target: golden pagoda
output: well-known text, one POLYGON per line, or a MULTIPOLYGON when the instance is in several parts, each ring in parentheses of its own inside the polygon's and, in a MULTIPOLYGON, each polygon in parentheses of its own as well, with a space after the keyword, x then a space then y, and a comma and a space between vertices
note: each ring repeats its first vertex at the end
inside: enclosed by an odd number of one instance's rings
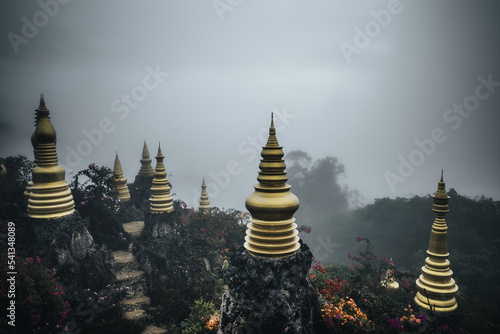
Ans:
POLYGON ((144 141, 143 149, 142 154, 141 165, 140 169, 138 173, 138 177, 151 177, 151 179, 154 175, 154 171, 151 165, 152 159, 150 159, 149 154, 148 148, 146 144, 146 141, 144 141))
POLYGON ((150 213, 160 213, 169 212, 173 211, 172 198, 170 194, 170 188, 169 184, 163 161, 164 157, 161 151, 160 145, 159 144, 158 153, 155 160, 157 161, 156 165, 154 177, 152 182, 150 202, 150 213))
POLYGON ((447 312, 454 311, 457 307, 457 302, 454 295, 459 290, 452 276, 453 272, 450 269, 450 263, 448 259, 449 254, 447 248, 447 225, 445 219, 445 215, 449 211, 448 206, 449 197, 445 190, 445 184, 443 180, 443 175, 441 172, 441 179, 438 185, 437 191, 433 197, 433 207, 436 217, 432 227, 429 244, 429 248, 427 251, 428 256, 425 260, 425 264, 422 268, 422 273, 415 283, 418 291, 415 298, 415 302, 420 306, 427 309, 438 312, 447 312))
POLYGON ((43 95, 41 95, 40 104, 37 110, 37 123, 32 142, 35 148, 35 160, 36 166, 33 168, 32 175, 33 184, 30 189, 28 203, 28 216, 34 218, 55 218, 64 216, 74 212, 74 203, 72 194, 65 180, 65 169, 58 164, 56 148, 56 133, 54 128, 49 119, 49 111, 46 107, 43 95))
POLYGON ((209 212, 211 208, 209 199, 204 178, 203 179, 203 180, 201 188, 202 188, 199 204, 199 210, 205 212, 209 212))
POLYGON ((125 202, 130 200, 130 196, 129 191, 127 185, 127 179, 124 177, 120 161, 116 152, 116 155, 114 164, 113 179, 113 183, 114 187, 113 192, 115 194, 116 198, 120 200, 121 202, 125 202))
POLYGON ((297 227, 293 215, 299 207, 299 200, 290 190, 291 186, 286 183, 288 179, 285 170, 286 166, 283 159, 284 154, 282 148, 278 143, 272 115, 268 140, 261 153, 262 158, 259 166, 260 170, 257 179, 260 183, 254 186, 255 190, 245 201, 245 205, 251 215, 247 228, 244 247, 254 256, 272 258, 279 258, 293 255, 300 247, 297 227))

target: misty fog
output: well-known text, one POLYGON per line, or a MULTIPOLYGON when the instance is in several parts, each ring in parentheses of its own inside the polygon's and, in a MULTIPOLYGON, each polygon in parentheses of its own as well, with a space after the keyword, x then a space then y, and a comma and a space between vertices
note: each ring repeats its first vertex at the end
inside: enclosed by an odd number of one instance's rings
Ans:
POLYGON ((308 153, 313 161, 332 156, 346 168, 338 182, 359 194, 357 204, 369 204, 376 198, 421 195, 433 193, 441 169, 445 170, 447 185, 466 195, 483 195, 500 200, 499 161, 498 157, 500 88, 498 4, 491 0, 477 4, 466 1, 401 1, 322 2, 307 3, 298 1, 242 1, 220 7, 220 2, 174 2, 152 1, 145 4, 129 1, 86 2, 60 1, 49 8, 37 2, 10 2, 0 13, 1 40, 0 123, 0 156, 23 154, 32 159, 31 134, 40 92, 44 94, 58 138, 57 146, 59 161, 66 169, 67 179, 91 163, 112 167, 116 150, 120 157, 125 176, 131 183, 139 170, 143 141, 147 142, 153 163, 160 142, 175 199, 196 207, 204 176, 212 206, 245 210, 244 202, 256 181, 261 147, 265 142, 271 112, 274 112, 278 139, 286 154, 298 149, 308 153))

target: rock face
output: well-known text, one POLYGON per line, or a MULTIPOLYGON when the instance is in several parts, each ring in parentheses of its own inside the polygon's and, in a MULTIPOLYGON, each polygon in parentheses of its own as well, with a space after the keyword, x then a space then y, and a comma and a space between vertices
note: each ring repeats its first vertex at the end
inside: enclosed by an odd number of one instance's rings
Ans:
POLYGON ((32 256, 36 255, 40 256, 43 265, 49 268, 55 268, 62 282, 67 286, 88 287, 92 289, 99 289, 115 278, 115 262, 111 251, 105 245, 97 245, 86 227, 86 220, 76 213, 59 218, 49 219, 27 219, 22 225, 22 233, 25 238, 26 255, 32 256))
POLYGON ((254 257, 241 247, 230 260, 230 264, 226 273, 229 288, 222 297, 221 314, 220 333, 318 333, 313 324, 319 323, 319 312, 316 295, 312 287, 306 279, 312 260, 312 254, 307 245, 301 244, 299 251, 293 256, 277 259, 254 257))
POLYGON ((210 269, 222 266, 222 259, 216 251, 207 251, 210 247, 200 239, 191 239, 187 237, 180 222, 180 210, 175 209, 172 213, 156 214, 146 214, 143 233, 134 241, 133 252, 139 264, 141 270, 146 274, 146 287, 145 291, 155 302, 164 304, 164 309, 172 314, 180 321, 188 317, 190 312, 190 303, 204 292, 213 297, 213 286, 207 281, 210 276, 210 269), (177 295, 169 295, 175 292, 177 295))

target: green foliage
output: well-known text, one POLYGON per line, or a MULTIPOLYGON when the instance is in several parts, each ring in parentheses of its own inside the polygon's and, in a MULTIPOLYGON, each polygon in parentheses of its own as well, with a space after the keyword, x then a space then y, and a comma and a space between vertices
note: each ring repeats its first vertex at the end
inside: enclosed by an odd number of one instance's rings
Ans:
POLYGON ((105 166, 98 167, 93 163, 86 169, 80 171, 74 176, 74 180, 71 185, 76 207, 82 216, 89 217, 96 217, 113 214, 118 212, 120 208, 120 202, 113 197, 113 173, 111 169, 105 166), (81 182, 82 177, 85 181, 81 182))
MULTIPOLYGON (((75 202, 75 207, 83 217, 88 217, 90 222, 88 229, 97 243, 105 244, 112 250, 126 249, 128 243, 128 239, 125 231, 123 230, 122 223, 128 221, 128 212, 131 207, 117 200, 113 193, 113 173, 110 168, 103 166, 99 167, 92 163, 85 169, 78 172, 75 176, 71 185, 73 197, 75 202)), ((132 207, 131 211, 136 210, 132 207)))
POLYGON ((150 207, 149 199, 151 196, 151 190, 153 177, 140 177, 136 176, 133 184, 128 184, 129 191, 131 198, 130 202, 134 207, 143 212, 143 218, 145 212, 149 211, 149 205, 150 207))
MULTIPOLYGON (((471 328, 484 328, 485 332, 494 332, 491 328, 495 325, 493 319, 497 319, 500 314, 500 260, 498 256, 500 249, 500 239, 498 239, 486 244, 473 253, 465 253, 455 249, 450 255, 451 267, 454 273, 453 276, 459 288, 459 293, 463 298, 462 303, 459 299, 459 307, 466 307, 472 310, 468 313, 474 313, 475 317, 470 317, 466 323, 471 324, 471 328)), ((496 329, 500 331, 500 327, 496 329)))
POLYGON ((351 226, 353 230, 357 231, 358 235, 362 235, 373 241, 376 246, 374 251, 387 257, 392 257, 397 264, 401 267, 414 270, 420 269, 423 260, 426 256, 425 251, 427 249, 430 232, 430 228, 433 222, 434 214, 431 210, 432 206, 432 199, 429 197, 421 197, 415 196, 409 199, 399 197, 395 199, 384 198, 375 200, 375 203, 354 211, 351 216, 351 226))
MULTIPOLYGON (((296 150, 286 154, 285 159, 287 167, 288 183, 292 186, 291 191, 300 199, 300 207, 295 214, 296 222, 299 226, 304 225, 312 227, 311 233, 303 238, 317 257, 317 248, 328 254, 328 263, 341 263, 345 261, 344 252, 337 256, 337 252, 332 249, 324 250, 324 244, 333 244, 324 240, 327 235, 330 240, 339 236, 341 240, 332 242, 344 246, 346 240, 351 240, 350 236, 340 235, 343 224, 347 225, 347 217, 349 213, 349 208, 358 206, 360 196, 358 192, 350 190, 347 186, 341 184, 345 171, 344 165, 339 162, 337 158, 329 156, 315 161, 304 151, 296 150)), ((322 261, 327 260, 322 257, 322 261)))
POLYGON ((181 218, 181 224, 186 235, 194 243, 200 242, 208 244, 210 249, 217 250, 220 254, 225 255, 230 251, 233 251, 239 247, 244 238, 246 229, 244 225, 240 224, 241 218, 241 212, 233 209, 225 211, 212 207, 209 215, 199 211, 189 210, 188 213, 181 218))
POLYGON ((0 164, 3 164, 7 171, 7 175, 6 173, 7 180, 1 180, 6 182, 2 182, 2 186, 2 190, 7 190, 3 187, 9 187, 10 185, 17 188, 24 188, 27 182, 31 180, 33 164, 26 156, 22 155, 15 156, 10 156, 6 158, 0 158, 0 164))
MULTIPOLYGON (((311 282, 318 292, 318 297, 325 325, 330 332, 337 333, 347 330, 351 332, 362 332, 369 329, 382 333, 417 332, 422 333, 470 333, 474 332, 487 333, 500 332, 500 328, 494 321, 499 314, 492 296, 471 294, 472 291, 480 291, 464 285, 465 292, 456 295, 459 307, 456 312, 437 314, 415 306, 413 301, 416 293, 415 284, 416 275, 399 270, 392 261, 375 256, 371 249, 371 242, 365 238, 357 237, 357 243, 365 243, 365 247, 354 255, 348 255, 352 262, 350 268, 333 265, 324 266, 318 263, 313 265, 309 274, 311 282), (363 313, 374 327, 359 326, 350 328, 354 321, 350 316, 363 319, 363 313), (384 281, 392 277, 400 286, 396 289, 387 287, 384 281), (358 317, 354 316, 354 312, 358 313, 358 317)), ((466 282, 472 285, 483 285, 485 294, 489 292, 495 294, 496 286, 492 280, 498 276, 495 268, 484 271, 487 263, 494 263, 496 255, 482 250, 480 257, 457 254, 464 262, 457 268, 465 273, 469 272, 470 276, 465 275, 466 282), (476 279, 483 273, 482 281, 476 279), (470 267, 465 271, 461 266, 470 267)), ((494 245, 492 251, 496 254, 498 245, 494 245)))
POLYGON ((391 260, 378 257, 372 252, 370 240, 359 237, 355 240, 359 243, 365 243, 365 248, 354 255, 348 255, 352 262, 350 268, 332 265, 324 266, 318 263, 312 266, 310 273, 311 281, 318 292, 318 299, 321 305, 323 320, 330 332, 336 333, 345 332, 385 332, 405 330, 409 331, 418 330, 427 330, 425 320, 426 316, 413 312, 411 304, 416 292, 414 287, 415 275, 399 271, 391 260), (399 284, 398 288, 388 288, 384 281, 392 278, 399 284))
POLYGON ((2 165, 6 168, 6 173, 4 177, 0 177, 0 217, 9 220, 18 220, 22 213, 26 212, 26 198, 23 196, 27 182, 31 180, 33 163, 26 157, 22 155, 18 155, 16 156, 10 156, 6 158, 0 158, 0 165, 2 165))
POLYGON ((73 310, 71 321, 67 323, 67 327, 71 332, 94 333, 141 333, 145 327, 144 321, 129 320, 124 318, 124 314, 128 309, 121 301, 129 287, 115 284, 108 284, 105 288, 98 290, 93 290, 89 288, 76 290, 69 294, 70 303, 73 310))
POLYGON ((349 254, 348 255, 352 262, 350 267, 356 274, 351 285, 352 289, 351 296, 356 299, 364 302, 367 314, 374 322, 384 323, 397 312, 403 309, 414 296, 416 292, 415 285, 416 276, 408 272, 399 271, 394 264, 394 262, 383 257, 378 257, 372 252, 370 241, 366 238, 357 237, 356 242, 366 242, 364 251, 358 251, 355 255, 349 254), (391 279, 400 286, 396 289, 387 284, 391 279))
POLYGON ((311 157, 306 153, 299 150, 288 152, 285 157, 289 182, 292 186, 292 192, 300 198, 301 206, 296 215, 297 220, 302 224, 309 225, 314 222, 313 228, 323 224, 333 215, 342 215, 348 213, 349 203, 349 190, 339 184, 339 180, 344 174, 345 170, 343 164, 339 163, 337 158, 329 156, 312 162, 311 157), (332 208, 335 208, 335 212, 332 212, 332 208))
MULTIPOLYGON (((31 258, 23 258, 14 254, 8 259, 10 264, 14 263, 14 265, 17 275, 13 276, 7 275, 7 270, 0 271, 0 296, 2 300, 15 300, 15 327, 18 333, 26 333, 30 332, 45 333, 62 330, 66 319, 70 311, 70 306, 63 288, 59 281, 55 276, 55 271, 41 266, 39 257, 31 258), (6 280, 11 278, 15 276, 15 290, 9 290, 10 282, 6 280)), ((11 320, 4 315, 0 321, 1 328, 10 328, 6 322, 11 320)), ((7 256, 3 256, 1 260, 1 268, 7 268, 7 256)), ((6 254, 6 248, 2 247, 3 254, 6 254)))
MULTIPOLYGON (((448 191, 450 212, 445 216, 448 227, 448 248, 450 255, 451 270, 458 286, 459 310, 465 310, 462 327, 473 331, 492 332, 493 320, 500 317, 500 259, 498 255, 500 248, 499 228, 500 216, 500 202, 483 197, 471 198, 459 195, 453 188, 448 191)), ((374 251, 387 257, 392 256, 401 267, 409 268, 414 273, 419 273, 427 255, 425 251, 428 249, 430 232, 435 216, 432 210, 432 196, 421 197, 416 196, 410 199, 399 198, 393 199, 384 198, 375 201, 375 203, 353 212, 349 221, 349 228, 365 235, 375 244, 374 251)))
POLYGON ((224 211, 214 207, 209 214, 190 209, 183 203, 179 201, 174 201, 174 211, 170 213, 159 215, 146 214, 145 227, 142 235, 134 245, 135 250, 138 261, 151 263, 155 275, 151 277, 152 285, 149 291, 153 303, 161 307, 154 321, 158 323, 179 323, 187 318, 194 301, 202 297, 207 301, 212 300, 218 309, 223 288, 222 269, 224 259, 229 253, 235 250, 244 239, 245 231, 245 226, 241 224, 241 212, 233 210, 224 211), (207 272, 203 260, 209 260, 211 264, 211 272, 207 272), (160 230, 164 233, 161 237, 152 237, 153 232, 160 230), (161 254, 157 253, 161 248, 161 254))
POLYGON ((217 310, 213 302, 209 301, 209 302, 204 301, 202 297, 196 300, 195 300, 191 309, 191 313, 188 319, 182 323, 184 328, 182 331, 183 334, 188 334, 211 333, 205 326, 209 320, 211 316, 217 312, 217 310))

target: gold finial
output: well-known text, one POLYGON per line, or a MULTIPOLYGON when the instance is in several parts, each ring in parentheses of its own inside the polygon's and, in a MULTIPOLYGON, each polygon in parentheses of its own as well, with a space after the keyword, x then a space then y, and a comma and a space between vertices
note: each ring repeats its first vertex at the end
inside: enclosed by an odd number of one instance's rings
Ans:
POLYGON ((164 158, 164 155, 163 157, 161 150, 161 146, 159 142, 158 149, 157 158, 159 157, 164 158))
POLYGON ((169 212, 173 211, 172 198, 170 194, 170 188, 168 180, 167 175, 163 161, 164 158, 161 152, 161 148, 159 143, 156 159, 157 162, 155 170, 154 177, 152 182, 150 202, 150 213, 160 213, 169 212))
POLYGON ((116 198, 122 202, 130 201, 130 194, 127 185, 127 180, 124 176, 120 160, 119 159, 117 151, 114 164, 113 177, 113 181, 114 187, 113 192, 116 198))
POLYGON ((65 170, 58 163, 56 148, 56 132, 50 121, 49 115, 49 111, 46 107, 42 93, 40 101, 40 105, 37 110, 37 123, 32 142, 34 146, 36 166, 33 168, 32 177, 33 184, 29 190, 28 199, 28 216, 34 218, 55 218, 70 214, 74 212, 74 201, 70 190, 65 180, 65 170))
POLYGON ((449 211, 448 206, 449 197, 445 190, 445 184, 443 180, 443 173, 441 173, 441 179, 438 184, 438 188, 433 198, 433 207, 436 217, 432 227, 428 250, 427 251, 428 256, 425 260, 425 264, 422 268, 422 273, 416 282, 418 292, 415 297, 415 302, 422 307, 439 312, 447 312, 454 311, 457 307, 455 295, 458 289, 452 276, 453 272, 450 269, 449 255, 447 245, 447 225, 445 219, 445 215, 449 211))
POLYGON ((207 187, 205 183, 204 177, 203 176, 203 180, 201 188, 202 188, 199 204, 199 210, 205 212, 209 212, 211 208, 209 199, 208 194, 206 189, 207 187))
MULTIPOLYGON (((46 106, 43 93, 41 95, 40 93, 40 98, 39 107, 34 111, 36 111, 35 116, 35 126, 37 126, 40 116, 40 114, 48 114, 49 112, 49 111, 46 106)), ((50 119, 50 116, 49 117, 50 119)))
POLYGON ((245 204, 252 217, 247 225, 247 234, 244 246, 253 256, 277 258, 293 255, 300 247, 298 233, 293 215, 299 206, 299 200, 290 190, 291 186, 286 184, 287 178, 285 170, 286 166, 283 159, 284 153, 277 140, 272 116, 268 140, 261 153, 262 158, 259 166, 260 170, 257 179, 260 183, 254 186, 255 190, 246 200, 245 204))

